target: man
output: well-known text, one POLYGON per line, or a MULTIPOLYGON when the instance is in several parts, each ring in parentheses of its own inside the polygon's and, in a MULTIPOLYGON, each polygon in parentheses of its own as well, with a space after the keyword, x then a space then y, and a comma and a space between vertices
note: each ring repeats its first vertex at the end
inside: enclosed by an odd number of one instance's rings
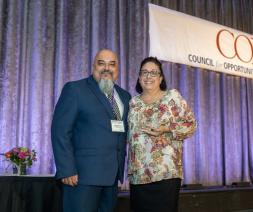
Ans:
POLYGON ((118 75, 118 61, 114 53, 109 50, 102 50, 96 55, 92 69, 93 76, 74 82, 68 82, 64 87, 55 109, 51 130, 53 148, 56 165, 56 179, 60 179, 63 183, 63 211, 82 212, 110 212, 115 210, 117 201, 117 196, 118 180, 123 181, 126 148, 127 116, 129 108, 129 102, 131 95, 114 83, 118 75))

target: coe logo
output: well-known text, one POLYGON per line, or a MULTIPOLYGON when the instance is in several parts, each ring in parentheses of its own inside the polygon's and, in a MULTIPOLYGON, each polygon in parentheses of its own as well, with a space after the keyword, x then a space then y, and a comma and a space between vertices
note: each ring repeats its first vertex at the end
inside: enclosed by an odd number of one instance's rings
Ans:
MULTIPOLYGON (((239 60, 240 60, 245 63, 249 63, 252 60, 253 56, 253 47, 251 42, 249 38, 244 35, 238 35, 235 39, 234 36, 234 34, 229 31, 225 29, 221 30, 220 30, 217 35, 216 39, 216 43, 219 51, 223 56, 229 59, 232 59, 237 56, 239 60), (226 32, 225 31, 229 33, 230 33, 230 34, 234 39, 234 47, 235 52, 233 56, 229 55, 225 55, 221 49, 220 44, 220 36, 222 32, 226 32), (251 55, 250 59, 246 61, 242 58, 241 57, 238 52, 237 47, 237 43, 240 38, 242 38, 242 37, 246 38, 249 44, 248 44, 250 47, 251 51, 251 55)), ((253 39, 252 37, 251 39, 253 39)))

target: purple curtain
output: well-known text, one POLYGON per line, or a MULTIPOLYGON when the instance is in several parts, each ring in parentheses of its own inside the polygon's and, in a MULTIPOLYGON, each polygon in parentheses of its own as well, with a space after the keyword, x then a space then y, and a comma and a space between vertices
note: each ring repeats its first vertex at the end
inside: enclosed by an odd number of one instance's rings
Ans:
MULTIPOLYGON (((178 0, 35 0, 0 0, 0 152, 5 152, 14 147, 21 146, 36 150, 38 154, 38 161, 28 170, 29 174, 51 174, 55 172, 50 135, 50 128, 53 111, 63 86, 68 81, 80 79, 91 75, 91 67, 95 54, 101 49, 107 48, 113 50, 119 58, 119 65, 120 73, 116 83, 128 90, 132 95, 136 94, 134 89, 138 74, 140 63, 148 54, 149 46, 148 27, 149 23, 148 10, 148 3, 152 3, 220 24, 248 33, 253 34, 252 18, 253 14, 253 4, 251 0, 236 0, 206 1, 198 0, 192 1, 178 0)), ((184 183, 201 183, 206 186, 215 185, 227 185, 235 181, 253 181, 253 80, 250 79, 168 62, 163 62, 168 87, 178 89, 194 112, 198 122, 198 129, 195 134, 184 142, 184 166, 185 176, 184 183)), ((8 164, 0 158, 0 174, 8 164)), ((122 189, 129 189, 126 181, 122 189)))

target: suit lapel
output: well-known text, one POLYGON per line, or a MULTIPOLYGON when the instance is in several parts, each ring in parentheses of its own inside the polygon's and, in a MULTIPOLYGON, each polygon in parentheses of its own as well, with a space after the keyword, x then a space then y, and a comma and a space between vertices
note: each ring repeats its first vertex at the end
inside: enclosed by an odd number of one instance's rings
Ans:
POLYGON ((88 84, 90 88, 94 93, 95 95, 99 100, 105 108, 111 119, 115 119, 112 111, 111 106, 108 99, 105 95, 105 94, 101 92, 98 86, 98 84, 93 77, 93 75, 91 75, 88 79, 88 84))

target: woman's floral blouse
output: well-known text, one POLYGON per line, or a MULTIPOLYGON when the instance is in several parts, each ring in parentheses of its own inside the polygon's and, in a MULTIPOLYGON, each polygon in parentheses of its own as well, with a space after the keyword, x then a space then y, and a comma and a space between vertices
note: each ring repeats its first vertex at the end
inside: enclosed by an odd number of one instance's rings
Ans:
POLYGON ((183 179, 183 169, 182 165, 183 153, 183 140, 189 138, 194 133, 197 128, 197 124, 194 115, 183 98, 177 90, 173 89, 171 90, 167 90, 163 98, 153 103, 147 104, 143 103, 139 95, 133 97, 130 101, 130 110, 128 116, 128 142, 129 146, 128 155, 127 178, 131 184, 144 184, 171 178, 179 178, 183 179), (173 133, 164 133, 157 137, 142 133, 141 124, 157 128, 161 125, 169 126, 172 132, 173 133))

